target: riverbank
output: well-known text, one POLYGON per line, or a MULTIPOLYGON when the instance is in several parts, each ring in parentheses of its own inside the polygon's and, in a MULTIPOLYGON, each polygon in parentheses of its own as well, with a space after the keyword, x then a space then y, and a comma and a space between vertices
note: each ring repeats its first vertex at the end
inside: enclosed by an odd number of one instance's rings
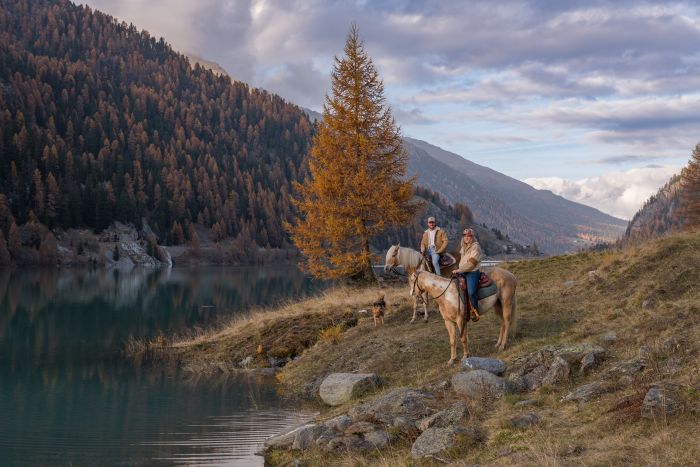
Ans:
POLYGON ((230 371, 248 357, 261 366, 271 363, 268 346, 284 337, 287 346, 296 343, 277 377, 286 393, 316 401, 323 411, 317 423, 290 441, 268 446, 266 462, 278 466, 298 459, 311 465, 329 462, 340 465, 440 465, 444 460, 462 465, 484 464, 509 465, 614 464, 691 464, 700 454, 694 433, 700 419, 700 291, 700 233, 687 233, 664 238, 625 250, 578 254, 504 265, 518 277, 519 334, 501 354, 492 349, 498 335, 499 319, 490 312, 468 329, 471 355, 501 359, 508 370, 494 381, 496 389, 466 396, 462 386, 467 370, 445 365, 450 353, 444 326, 431 303, 429 323, 410 324, 411 306, 405 285, 387 288, 387 314, 384 325, 376 328, 364 312, 375 299, 376 289, 333 289, 318 298, 259 313, 214 332, 204 333, 191 340, 164 344, 162 353, 176 358, 193 372, 230 371), (382 383, 379 389, 330 409, 317 396, 322 382, 331 373, 374 373, 382 383), (411 390, 411 403, 423 406, 421 414, 400 414, 392 421, 380 419, 366 407, 390 398, 382 413, 391 413, 386 407, 405 407, 411 390), (431 428, 424 416, 464 407, 459 417, 431 428), (415 448, 427 434, 449 438, 436 452, 415 448), (329 428, 328 420, 340 417, 351 424, 329 428), (329 330, 328 324, 340 326, 329 338, 329 330))

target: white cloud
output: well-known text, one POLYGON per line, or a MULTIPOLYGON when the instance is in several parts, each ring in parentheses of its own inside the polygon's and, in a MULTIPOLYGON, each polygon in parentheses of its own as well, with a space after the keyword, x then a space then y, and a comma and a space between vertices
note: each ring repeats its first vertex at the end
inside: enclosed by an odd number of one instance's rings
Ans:
POLYGON ((610 172, 600 176, 573 181, 558 177, 528 178, 523 181, 538 189, 548 190, 567 199, 597 208, 602 211, 621 218, 630 219, 648 198, 669 180, 672 175, 680 171, 680 167, 665 166, 637 168, 623 171, 610 172))

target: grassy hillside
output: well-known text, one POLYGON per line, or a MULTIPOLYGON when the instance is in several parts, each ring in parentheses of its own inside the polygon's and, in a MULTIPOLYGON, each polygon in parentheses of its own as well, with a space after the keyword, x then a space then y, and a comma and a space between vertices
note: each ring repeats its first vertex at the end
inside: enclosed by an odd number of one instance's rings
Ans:
MULTIPOLYGON (((574 371, 566 383, 492 401, 467 399, 471 424, 487 433, 483 443, 446 454, 459 465, 491 465, 692 465, 700 455, 695 429, 700 421, 700 300, 700 231, 658 239, 633 249, 580 254, 513 263, 506 267, 518 276, 519 334, 501 354, 494 351, 499 322, 491 313, 469 328, 471 355, 502 358, 511 368, 550 345, 603 342, 600 337, 614 331, 616 338, 605 341, 606 358, 588 374, 574 371), (677 388, 680 411, 671 417, 653 420, 639 417, 642 400, 648 388, 659 381, 677 388), (587 403, 560 402, 573 388, 599 381, 605 388, 602 394, 587 403), (524 412, 535 412, 541 420, 535 427, 514 429, 509 419, 524 412), (630 373, 622 370, 624 362, 643 357, 643 369, 630 373), (525 399, 532 401, 526 408, 514 404, 525 399)), ((245 341, 265 344, 265 328, 281 333, 309 338, 308 347, 278 373, 285 392, 315 398, 320 381, 330 372, 375 372, 382 378, 383 391, 402 386, 434 388, 460 369, 445 366, 449 353, 446 332, 432 305, 429 324, 409 324, 410 306, 405 285, 387 289, 388 315, 384 326, 376 328, 364 317, 353 327, 340 319, 373 302, 375 290, 336 289, 319 298, 275 311, 266 312, 215 333, 176 346, 182 361, 216 361, 225 365, 245 341), (308 326, 336 316, 338 330, 332 337, 308 326), (212 348, 229 350, 211 353, 212 348)), ((412 439, 408 436, 380 451, 331 455, 315 450, 277 452, 269 459, 276 464, 298 459, 344 465, 440 465, 429 459, 418 464, 410 456, 412 439)), ((436 391, 438 404, 446 406, 459 398, 450 389, 436 391)), ((348 406, 323 410, 321 419, 346 411, 348 406)))

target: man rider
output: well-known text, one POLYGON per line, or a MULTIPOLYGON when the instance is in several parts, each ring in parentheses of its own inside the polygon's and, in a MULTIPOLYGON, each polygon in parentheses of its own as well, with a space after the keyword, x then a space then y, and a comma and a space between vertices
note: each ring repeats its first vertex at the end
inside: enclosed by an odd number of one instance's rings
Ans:
POLYGON ((439 262, 441 254, 444 254, 448 247, 448 239, 446 233, 441 228, 437 226, 435 218, 431 216, 427 219, 428 227, 424 232, 421 242, 420 250, 422 255, 428 254, 435 270, 435 274, 441 275, 439 262))

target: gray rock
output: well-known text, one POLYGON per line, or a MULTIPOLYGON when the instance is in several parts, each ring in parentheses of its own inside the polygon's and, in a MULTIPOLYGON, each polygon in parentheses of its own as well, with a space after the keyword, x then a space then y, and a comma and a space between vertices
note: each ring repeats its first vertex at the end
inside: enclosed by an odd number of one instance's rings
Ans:
POLYGON ((570 373, 570 367, 567 361, 562 358, 557 356, 554 360, 547 373, 541 381, 542 385, 547 386, 553 386, 568 380, 570 373))
POLYGON ((616 342, 618 338, 616 333, 614 331, 610 330, 602 334, 598 339, 603 345, 608 345, 612 344, 616 342))
POLYGON ((515 394, 519 393, 523 393, 527 391, 527 386, 525 380, 522 376, 515 374, 510 374, 506 379, 506 384, 507 392, 515 394))
POLYGON ((644 359, 640 357, 636 357, 616 364, 609 368, 605 372, 606 377, 620 377, 624 375, 631 376, 640 372, 644 370, 647 365, 644 359))
POLYGON ((251 356, 247 356, 239 362, 239 367, 246 369, 249 368, 252 363, 253 359, 253 357, 251 356))
POLYGON ((298 433, 300 432, 316 426, 317 425, 312 423, 302 425, 282 434, 269 438, 264 442, 264 449, 285 449, 290 448, 293 444, 298 433))
POLYGON ((391 425, 396 417, 404 417, 412 421, 412 423, 433 413, 429 404, 433 399, 431 395, 425 392, 409 388, 398 388, 364 403, 356 405, 350 408, 348 415, 355 421, 364 421, 381 422, 387 425, 391 425))
POLYGON ((606 386, 600 382, 595 382, 587 384, 578 387, 561 399, 562 402, 587 402, 606 392, 607 390, 606 386))
POLYGON ((449 389, 450 385, 450 381, 448 380, 445 380, 441 381, 427 384, 423 389, 428 392, 434 392, 445 391, 449 389))
POLYGON ((399 429, 402 433, 409 434, 416 430, 415 423, 406 417, 399 416, 393 419, 391 426, 395 428, 399 429))
POLYGON ((381 448, 385 446, 389 443, 391 439, 387 432, 383 430, 377 430, 364 434, 363 440, 370 444, 375 448, 381 448))
POLYGON ((331 431, 322 425, 308 424, 308 425, 297 430, 292 446, 292 449, 300 450, 304 450, 315 444, 316 439, 320 437, 325 433, 331 431))
POLYGON ((277 357, 269 356, 268 359, 269 363, 272 368, 278 368, 283 366, 289 361, 288 358, 282 357, 277 357))
POLYGON ((534 425, 538 424, 540 420, 539 416, 531 412, 528 412, 514 417, 510 419, 512 425, 516 428, 527 428, 534 425))
POLYGON ((320 398, 327 404, 334 406, 342 404, 352 399, 363 395, 379 386, 379 379, 376 374, 333 373, 327 376, 321 384, 319 391, 320 398))
POLYGON ((411 453, 412 457, 416 459, 440 454, 444 451, 451 449, 454 445, 459 434, 469 435, 466 429, 456 427, 433 427, 426 430, 416 439, 412 446, 411 453))
POLYGON ((602 347, 598 345, 587 343, 583 343, 579 344, 565 345, 556 349, 553 354, 554 357, 560 357, 567 361, 571 365, 578 364, 586 354, 594 354, 596 358, 602 359, 606 355, 606 350, 602 347))
POLYGON ((480 369, 488 371, 498 376, 502 376, 506 370, 506 364, 502 360, 489 358, 473 357, 466 357, 461 360, 461 368, 468 371, 480 369))
POLYGON ((568 288, 572 288, 576 283, 576 281, 572 280, 568 280, 563 282, 564 287, 568 288))
POLYGON ((533 399, 527 399, 529 400, 525 400, 517 402, 514 405, 515 408, 519 408, 537 405, 540 401, 533 399))
POLYGON ((580 373, 585 374, 589 372, 598 365, 598 359, 594 353, 587 353, 582 359, 580 363, 580 373))
POLYGON ((474 371, 456 373, 452 378, 452 387, 455 392, 463 396, 476 399, 485 398, 499 398, 506 393, 506 386, 505 379, 495 375, 485 370, 472 370, 474 371))
POLYGON ((372 449, 375 447, 363 439, 356 435, 352 435, 348 436, 339 436, 334 438, 325 445, 320 446, 322 449, 331 452, 346 452, 350 450, 361 450, 372 449))
POLYGON ((674 414, 678 412, 680 408, 679 404, 675 399, 670 396, 669 391, 660 387, 656 386, 649 389, 643 401, 641 409, 641 415, 643 418, 654 419, 660 419, 674 414))
POLYGON ((524 383, 526 391, 531 391, 541 386, 543 381, 549 370, 547 366, 543 365, 539 365, 529 372, 523 376, 524 383))
POLYGON ((339 431, 343 431, 350 426, 353 422, 351 418, 347 415, 344 414, 325 421, 323 425, 330 429, 339 431))
POLYGON ((464 401, 459 401, 448 408, 433 415, 422 419, 416 422, 416 427, 422 432, 431 427, 446 427, 452 425, 456 425, 468 418, 469 414, 467 406, 464 401))

